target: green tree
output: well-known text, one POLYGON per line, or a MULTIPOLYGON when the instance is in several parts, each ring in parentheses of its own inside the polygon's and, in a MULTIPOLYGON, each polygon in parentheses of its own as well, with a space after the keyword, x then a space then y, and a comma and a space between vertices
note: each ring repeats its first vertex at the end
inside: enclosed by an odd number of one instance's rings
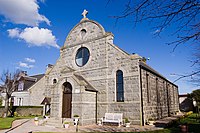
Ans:
POLYGON ((199 89, 192 91, 191 95, 198 104, 200 103, 200 89, 199 89))
POLYGON ((197 113, 199 113, 200 103, 200 89, 199 89, 192 91, 192 92, 190 96, 196 101, 196 106, 197 104, 196 109, 197 113))

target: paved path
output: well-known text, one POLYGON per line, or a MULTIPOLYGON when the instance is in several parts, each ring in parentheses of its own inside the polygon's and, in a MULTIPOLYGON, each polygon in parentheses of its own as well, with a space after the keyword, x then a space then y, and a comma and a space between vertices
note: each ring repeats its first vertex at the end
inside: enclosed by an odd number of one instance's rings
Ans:
MULTIPOLYGON (((41 132, 76 132, 76 128, 73 126, 69 126, 71 127, 67 129, 63 128, 58 128, 47 126, 39 126, 35 125, 34 120, 32 119, 21 119, 13 122, 12 127, 11 129, 4 130, 0 130, 0 133, 24 133, 41 132)), ((94 125, 91 125, 87 126, 79 126, 79 132, 134 132, 143 131, 158 130, 162 128, 157 128, 153 126, 140 126, 134 125, 128 128, 127 127, 109 126, 102 126, 94 125)))
POLYGON ((4 130, 0 130, 0 133, 24 133, 39 132, 75 132, 75 128, 76 127, 72 126, 68 129, 62 128, 58 128, 47 126, 39 126, 35 125, 34 120, 32 119, 21 119, 19 120, 15 120, 12 125, 12 128, 10 129, 4 130))
POLYGON ((91 125, 87 126, 82 126, 79 128, 79 132, 135 132, 144 131, 159 130, 163 128, 157 128, 153 126, 145 126, 131 125, 131 127, 126 127, 120 126, 122 127, 114 126, 102 126, 94 125, 91 125))

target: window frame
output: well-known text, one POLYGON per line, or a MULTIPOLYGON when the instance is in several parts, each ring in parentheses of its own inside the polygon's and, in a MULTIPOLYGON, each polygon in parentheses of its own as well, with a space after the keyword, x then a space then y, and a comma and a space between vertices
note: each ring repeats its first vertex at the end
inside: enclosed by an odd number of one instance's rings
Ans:
POLYGON ((88 48, 86 47, 82 47, 78 49, 76 53, 75 60, 75 62, 77 66, 82 67, 88 63, 90 55, 90 52, 88 48), (79 56, 79 55, 81 51, 81 57, 76 57, 79 56), (82 61, 81 62, 80 64, 78 60, 82 61), (87 54, 86 52, 87 50, 87 54))
POLYGON ((150 84, 149 79, 150 81, 150 76, 147 72, 146 75, 146 84, 147 98, 147 103, 150 103, 150 98, 151 100, 150 93, 150 84))
POLYGON ((53 84, 54 86, 57 82, 57 79, 55 77, 53 80, 53 84))
POLYGON ((119 102, 124 102, 124 81, 123 72, 121 70, 117 70, 116 73, 116 101, 119 102))

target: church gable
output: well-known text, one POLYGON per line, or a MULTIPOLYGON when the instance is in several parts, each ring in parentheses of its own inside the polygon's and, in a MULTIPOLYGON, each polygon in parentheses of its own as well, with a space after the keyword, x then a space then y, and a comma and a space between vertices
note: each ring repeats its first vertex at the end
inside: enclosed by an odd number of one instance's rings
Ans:
POLYGON ((94 21, 90 20, 83 20, 73 28, 68 35, 65 42, 64 46, 68 46, 77 44, 87 42, 103 37, 105 35, 105 31, 103 27, 101 25, 94 21))
POLYGON ((69 67, 70 67, 76 71, 98 69, 96 68, 106 67, 106 60, 107 49, 106 51, 107 46, 106 42, 112 42, 114 36, 110 33, 106 33, 102 26, 96 22, 91 20, 86 20, 84 19, 77 25, 71 30, 67 37, 66 41, 64 45, 61 49, 61 56, 62 64, 64 64, 69 67))

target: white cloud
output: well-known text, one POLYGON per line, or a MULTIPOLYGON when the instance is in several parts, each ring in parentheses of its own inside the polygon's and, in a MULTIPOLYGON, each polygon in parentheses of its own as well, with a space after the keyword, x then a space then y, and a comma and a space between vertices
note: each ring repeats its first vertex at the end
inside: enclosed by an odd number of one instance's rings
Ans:
POLYGON ((13 38, 19 36, 19 32, 20 32, 18 28, 14 28, 16 29, 9 29, 8 32, 9 33, 9 37, 13 38))
POLYGON ((36 62, 35 59, 29 58, 25 58, 25 61, 31 63, 35 63, 36 62))
POLYGON ((50 46, 54 47, 59 48, 59 46, 56 42, 56 37, 53 35, 51 30, 43 28, 39 29, 38 27, 35 27, 31 28, 25 28, 24 30, 20 32, 19 29, 11 29, 7 30, 9 34, 9 36, 13 38, 13 37, 18 38, 23 40, 27 43, 32 46, 50 46))
POLYGON ((21 67, 28 68, 29 69, 34 67, 34 65, 30 65, 26 63, 22 62, 19 62, 19 66, 21 67))
MULTIPOLYGON (((50 25, 50 21, 43 15, 39 14, 39 13, 38 9, 40 8, 37 2, 37 0, 0 0, 0 14, 4 16, 7 20, 8 21, 18 24, 23 24, 31 26, 39 26, 37 25, 41 22, 45 22, 49 25, 50 25)), ((43 2, 45 2, 45 0, 40 0, 43 2)))

